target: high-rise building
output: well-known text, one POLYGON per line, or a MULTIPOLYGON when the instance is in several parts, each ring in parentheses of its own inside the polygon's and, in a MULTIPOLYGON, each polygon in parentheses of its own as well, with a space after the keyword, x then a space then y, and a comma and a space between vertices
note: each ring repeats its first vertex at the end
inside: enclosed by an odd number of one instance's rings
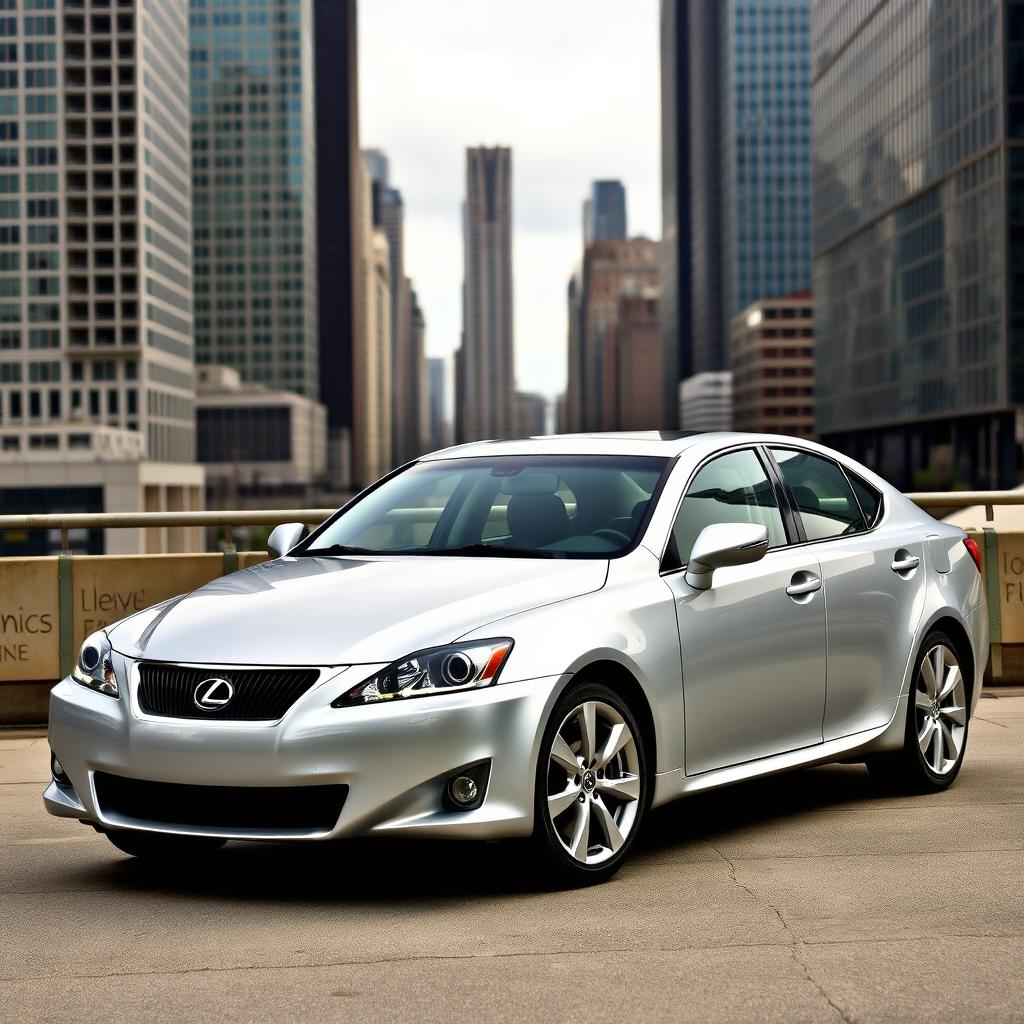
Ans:
MULTIPOLYGON (((357 22, 357 0, 313 0, 313 51, 316 153, 316 221, 318 368, 318 397, 328 410, 328 455, 331 479, 336 486, 346 486, 352 479, 341 471, 343 463, 357 470, 367 441, 359 436, 355 416, 357 382, 355 372, 360 343, 360 325, 364 322, 361 262, 363 247, 360 231, 364 170, 359 148, 357 22)), ((294 139, 294 129, 301 124, 304 137, 310 127, 308 103, 302 103, 301 121, 295 122, 297 82, 290 82, 288 136, 294 139)), ((265 9, 251 15, 251 19, 266 19, 271 12, 265 9)), ((275 19, 285 13, 276 0, 275 19)), ((289 158, 294 171, 294 153, 289 158)))
MULTIPOLYGON (((119 4, 47 4, 25 0, 8 0, 2 12, 0 59, 0 503, 7 512, 162 510, 199 507, 203 477, 195 453, 189 157, 187 13, 185 1, 128 0, 119 4)), ((143 531, 116 531, 106 539, 106 551, 134 551, 148 544, 143 531)), ((81 550, 103 551, 105 542, 99 532, 81 540, 81 550)), ((23 549, 39 553, 49 539, 33 534, 23 549)), ((17 543, 0 541, 0 553, 15 553, 17 543)))
POLYGON ((814 157, 814 278, 816 321, 817 428, 824 441, 860 459, 903 488, 1006 487, 1019 483, 1024 412, 1024 281, 1024 83, 1018 56, 1024 43, 1024 5, 1004 0, 921 4, 889 2, 814 3, 812 26, 814 157))
POLYGON ((809 291, 791 296, 755 302, 733 318, 729 344, 732 375, 732 420, 734 430, 781 434, 814 439, 814 342, 812 298, 809 291))
POLYGON ((366 486, 385 474, 392 466, 392 397, 393 393, 391 331, 392 302, 391 261, 387 234, 373 223, 373 188, 368 167, 364 166, 362 174, 362 199, 360 205, 360 278, 362 323, 356 333, 352 370, 352 434, 351 455, 353 463, 349 476, 357 486, 366 486))
POLYGON ((512 161, 509 147, 480 147, 466 149, 466 195, 464 214, 465 275, 463 300, 464 318, 462 345, 456 364, 456 432, 459 442, 513 436, 515 431, 512 247, 512 161))
POLYGON ((257 0, 241 0, 227 13, 216 0, 192 0, 190 7, 194 216, 195 330, 197 363, 235 367, 243 380, 286 389, 315 398, 320 394, 318 303, 316 118, 314 81, 312 0, 276 0, 273 11, 257 0))
POLYGON ((616 430, 665 430, 665 419, 662 400, 662 353, 657 288, 647 287, 624 291, 619 298, 615 329, 616 385, 616 430))
POLYGON ((809 0, 661 0, 662 85, 662 197, 663 201, 662 322, 667 378, 724 370, 728 364, 728 326, 732 317, 755 300, 789 294, 810 287, 809 0))
POLYGON ((564 432, 579 432, 582 428, 583 383, 585 371, 583 361, 582 329, 583 325, 582 302, 582 269, 578 267, 574 271, 570 279, 567 290, 567 322, 568 326, 567 349, 567 381, 564 399, 564 432))
POLYGON ((392 464, 398 466, 418 457, 424 450, 426 423, 426 382, 423 350, 426 321, 404 266, 404 207, 401 192, 390 184, 390 166, 386 154, 381 149, 366 149, 363 158, 373 180, 373 224, 385 233, 389 243, 390 277, 392 284, 391 340, 392 388, 391 410, 392 422, 392 464))
MULTIPOLYGON (((658 285, 658 244, 643 237, 627 240, 594 242, 585 249, 580 304, 581 310, 579 368, 578 374, 580 423, 569 428, 587 431, 618 430, 618 380, 617 327, 620 297, 624 294, 637 294, 658 285)), ((659 401, 658 415, 663 412, 659 401)))
POLYGON ((426 363, 429 402, 428 413, 428 446, 430 450, 437 450, 446 447, 451 443, 450 432, 450 424, 447 418, 448 380, 448 371, 446 360, 442 358, 427 358, 426 363))
POLYGON ((405 278, 405 288, 409 296, 409 349, 408 362, 402 369, 402 380, 399 386, 403 389, 406 408, 403 423, 404 434, 403 449, 400 453, 408 461, 421 455, 428 447, 429 418, 425 346, 426 342, 426 318, 411 280, 405 278))
POLYGON ((623 240, 627 238, 627 225, 625 188, 620 180, 597 180, 592 183, 591 194, 584 204, 584 245, 596 240, 623 240))

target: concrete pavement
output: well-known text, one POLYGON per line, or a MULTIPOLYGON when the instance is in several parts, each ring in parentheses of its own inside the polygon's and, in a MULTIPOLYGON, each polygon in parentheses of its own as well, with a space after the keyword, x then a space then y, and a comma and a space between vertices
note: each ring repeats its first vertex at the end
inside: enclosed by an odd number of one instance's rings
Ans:
POLYGON ((899 797, 878 790, 861 766, 831 766, 758 782, 680 802, 651 815, 633 859, 605 886, 571 892, 552 891, 522 863, 518 846, 354 843, 333 847, 231 844, 211 862, 150 869, 122 855, 89 828, 45 815, 38 797, 48 773, 46 741, 0 735, 0 1021, 153 1021, 424 1020, 616 1022, 649 1021, 1024 1021, 1024 697, 1004 693, 983 699, 972 726, 966 765, 954 789, 933 797, 899 797))

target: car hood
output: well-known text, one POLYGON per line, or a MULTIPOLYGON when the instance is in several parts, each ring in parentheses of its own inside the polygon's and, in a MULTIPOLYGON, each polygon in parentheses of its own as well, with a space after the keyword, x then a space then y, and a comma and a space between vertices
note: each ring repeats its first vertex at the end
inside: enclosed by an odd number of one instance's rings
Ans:
POLYGON ((598 590, 604 585, 608 564, 606 560, 517 559, 411 556, 386 558, 286 557, 260 564, 212 581, 195 591, 141 612, 107 628, 112 647, 126 656, 153 660, 219 664, 308 665, 370 664, 395 660, 416 650, 449 642, 487 623, 509 615, 598 590))

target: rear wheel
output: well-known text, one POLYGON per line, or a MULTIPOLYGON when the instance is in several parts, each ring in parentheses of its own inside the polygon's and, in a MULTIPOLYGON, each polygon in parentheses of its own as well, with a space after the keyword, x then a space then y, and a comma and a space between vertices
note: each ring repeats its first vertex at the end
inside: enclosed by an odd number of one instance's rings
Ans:
POLYGON ((872 758, 867 763, 872 775, 887 783, 918 792, 935 792, 949 787, 960 771, 967 743, 969 709, 966 684, 961 667, 962 662, 956 644, 942 631, 934 630, 925 638, 918 656, 908 705, 904 747, 896 753, 872 758))
POLYGON ((114 830, 104 833, 109 841, 121 851, 132 856, 149 860, 167 860, 183 857, 199 857, 211 854, 223 846, 226 840, 214 837, 191 836, 163 833, 128 830, 114 830))
POLYGON ((636 837, 647 799, 647 760, 642 734, 628 705, 614 690, 596 683, 581 683, 570 688, 556 704, 543 737, 537 773, 534 839, 544 861, 564 879, 579 886, 604 881, 617 871, 636 837))

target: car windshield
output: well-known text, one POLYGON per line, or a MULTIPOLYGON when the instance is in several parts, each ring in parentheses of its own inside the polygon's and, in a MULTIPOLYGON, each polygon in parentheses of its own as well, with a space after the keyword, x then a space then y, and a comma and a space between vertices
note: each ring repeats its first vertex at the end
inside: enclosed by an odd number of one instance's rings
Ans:
POLYGON ((616 456, 540 456, 468 457, 418 463, 383 483, 308 538, 293 555, 391 554, 553 558, 610 558, 631 550, 646 519, 669 459, 656 457, 616 456))

